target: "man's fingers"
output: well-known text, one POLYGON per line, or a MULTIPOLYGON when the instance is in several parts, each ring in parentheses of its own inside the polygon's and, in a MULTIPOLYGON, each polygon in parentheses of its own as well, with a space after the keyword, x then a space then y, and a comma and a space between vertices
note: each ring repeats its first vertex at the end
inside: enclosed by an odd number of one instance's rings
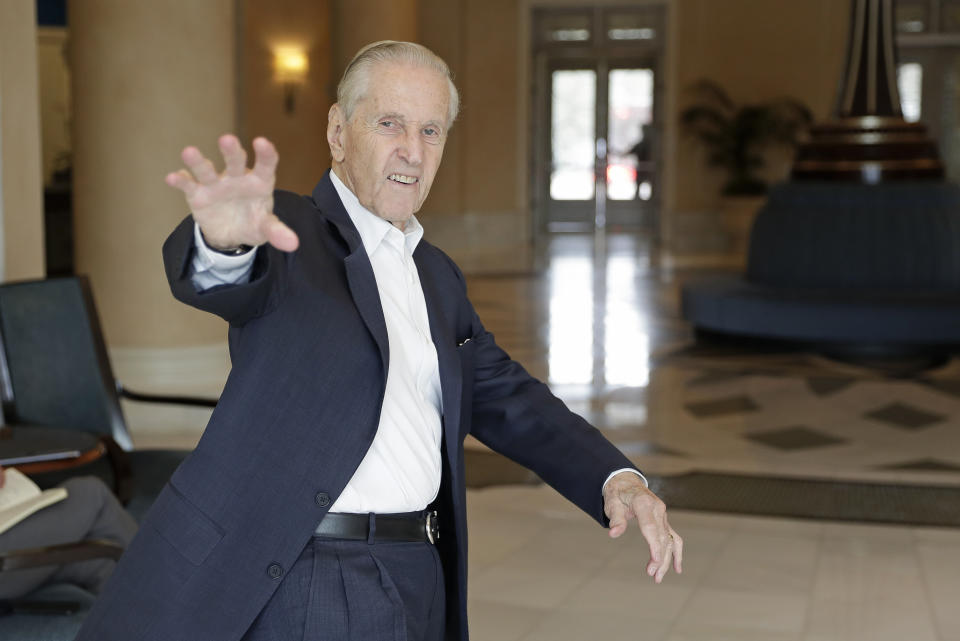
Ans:
POLYGON ((280 250, 289 252, 296 250, 299 245, 299 239, 295 232, 282 222, 275 214, 271 214, 265 218, 260 228, 263 234, 271 245, 280 250))
POLYGON ((673 567, 678 574, 682 573, 682 564, 683 542, 682 538, 668 526, 668 538, 666 550, 666 555, 657 571, 655 578, 655 583, 660 583, 669 570, 671 563, 671 556, 673 567))
POLYGON ((667 551, 663 560, 657 570, 654 579, 657 584, 661 583, 664 577, 668 571, 671 565, 672 555, 673 557, 672 545, 667 551))
POLYGON ((651 559, 647 566, 647 572, 659 585, 672 565, 677 573, 682 573, 683 539, 667 525, 665 532, 667 536, 663 536, 663 530, 647 538, 650 546, 651 559))
POLYGON ((218 175, 211 161, 204 157, 202 153, 195 147, 190 146, 184 149, 181 155, 182 160, 198 182, 205 185, 214 183, 217 179, 218 175))
POLYGON ((651 545, 651 558, 647 565, 647 572, 649 576, 653 577, 656 583, 660 583, 670 566, 672 558, 671 545, 658 545, 655 552, 655 546, 651 545))
POLYGON ((198 187, 198 183, 194 180, 192 175, 185 169, 182 169, 178 171, 169 173, 165 178, 166 184, 172 187, 181 190, 189 199, 198 187))
POLYGON ((654 568, 659 568, 663 560, 667 545, 665 538, 661 529, 650 523, 643 524, 639 516, 638 521, 641 533, 647 542, 651 559, 651 563, 647 569, 649 574, 653 576, 656 570, 654 568))
POLYGON ((682 573, 683 540, 677 533, 672 531, 672 538, 674 545, 673 555, 674 559, 674 569, 678 574, 682 573))
POLYGON ((225 162, 226 170, 227 175, 236 177, 243 176, 246 172, 247 153, 235 135, 227 134, 220 137, 218 141, 218 145, 225 162))
POLYGON ((260 178, 267 181, 273 181, 279 160, 279 156, 273 144, 264 137, 259 137, 253 140, 253 146, 255 153, 255 161, 252 172, 260 178))

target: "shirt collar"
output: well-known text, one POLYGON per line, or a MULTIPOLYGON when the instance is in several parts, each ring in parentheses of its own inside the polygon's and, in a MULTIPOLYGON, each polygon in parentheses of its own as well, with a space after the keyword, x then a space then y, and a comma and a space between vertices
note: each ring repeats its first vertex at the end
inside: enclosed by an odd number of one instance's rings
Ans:
MULTIPOLYGON (((400 230, 387 221, 372 213, 361 204, 356 196, 340 179, 332 169, 329 173, 331 181, 351 220, 359 232, 365 250, 370 257, 389 234, 400 230)), ((404 242, 411 255, 414 251, 422 238, 424 231, 422 226, 414 215, 407 222, 402 233, 404 242)))

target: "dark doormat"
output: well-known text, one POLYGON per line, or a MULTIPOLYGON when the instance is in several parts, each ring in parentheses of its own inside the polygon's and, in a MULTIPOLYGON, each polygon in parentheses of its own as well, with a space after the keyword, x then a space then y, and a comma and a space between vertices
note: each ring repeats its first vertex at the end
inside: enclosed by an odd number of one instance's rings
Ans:
MULTIPOLYGON (((670 508, 702 511, 766 516, 907 525, 960 527, 960 487, 871 483, 696 472, 675 476, 646 475, 651 488, 670 508)), ((534 473, 495 452, 467 449, 465 453, 466 485, 472 489, 508 485, 535 485, 543 482, 534 473)))
POLYGON ((695 472, 676 476, 648 476, 650 487, 670 508, 784 517, 926 526, 960 526, 960 487, 885 484, 695 472))

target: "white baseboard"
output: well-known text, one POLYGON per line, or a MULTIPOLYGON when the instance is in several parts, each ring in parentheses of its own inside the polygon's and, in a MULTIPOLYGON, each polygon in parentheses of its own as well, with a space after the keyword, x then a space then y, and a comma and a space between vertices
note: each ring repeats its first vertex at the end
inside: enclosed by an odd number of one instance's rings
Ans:
MULTIPOLYGON (((177 394, 214 398, 219 397, 230 369, 229 355, 226 341, 218 344, 163 348, 114 348, 110 350, 110 357, 115 376, 126 388, 144 393, 177 394)), ((143 443, 152 447, 175 446, 198 439, 209 419, 212 409, 125 401, 121 405, 135 444, 139 446, 143 443)))
POLYGON ((139 391, 199 395, 219 395, 230 371, 230 363, 227 342, 213 344, 182 347, 152 348, 110 348, 110 357, 116 378, 126 387, 139 391))

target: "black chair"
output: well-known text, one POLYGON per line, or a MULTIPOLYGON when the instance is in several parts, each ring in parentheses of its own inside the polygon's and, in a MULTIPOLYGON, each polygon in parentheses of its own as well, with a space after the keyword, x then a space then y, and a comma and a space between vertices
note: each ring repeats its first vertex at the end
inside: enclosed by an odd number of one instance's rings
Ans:
MULTIPOLYGON (((0 602, 0 629, 4 630, 0 638, 22 641, 69 641, 75 637, 95 597, 78 586, 67 584, 57 584, 44 587, 27 598, 0 602)), ((122 547, 110 541, 89 540, 39 548, 0 552, 0 582, 4 572, 50 565, 59 565, 99 558, 119 559, 123 551, 122 547)))
MULTIPOLYGON (((107 448, 109 466, 102 461, 91 465, 87 472, 100 476, 112 484, 120 498, 136 516, 140 516, 188 452, 175 450, 135 450, 120 405, 120 397, 139 402, 166 403, 215 408, 217 400, 192 397, 157 395, 128 390, 114 379, 88 279, 81 276, 0 284, 0 392, 6 424, 18 429, 40 426, 83 431, 99 435, 107 448)), ((84 470, 74 470, 61 473, 48 473, 34 479, 42 487, 49 487, 84 470)))
MULTIPOLYGON (((20 430, 42 427, 85 431, 99 436, 107 450, 107 457, 85 465, 31 476, 42 487, 51 487, 71 476, 93 474, 108 482, 136 519, 140 518, 189 451, 185 450, 135 450, 120 405, 121 397, 140 402, 167 403, 214 408, 216 400, 191 397, 158 395, 129 391, 114 379, 88 279, 83 276, 0 284, 0 397, 6 428, 20 430)), ((72 639, 94 597, 74 585, 46 586, 22 602, 0 605, 0 629, 16 631, 19 641, 72 639), (48 610, 60 616, 36 616, 48 610)), ((0 581, 4 570, 47 564, 58 564, 102 556, 118 558, 122 550, 105 542, 85 541, 74 544, 0 553, 0 581)))

